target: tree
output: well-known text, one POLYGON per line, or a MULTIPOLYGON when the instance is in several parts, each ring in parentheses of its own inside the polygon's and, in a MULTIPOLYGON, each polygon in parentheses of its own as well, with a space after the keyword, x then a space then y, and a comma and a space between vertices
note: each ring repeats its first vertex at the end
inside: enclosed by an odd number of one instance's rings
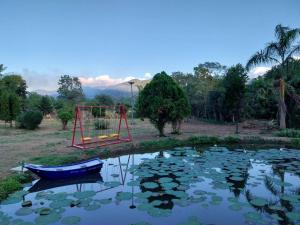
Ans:
POLYGON ((246 71, 242 65, 240 64, 235 65, 237 66, 233 66, 229 68, 224 78, 223 83, 225 91, 225 95, 224 104, 226 108, 225 109, 227 113, 227 115, 230 115, 236 123, 236 133, 238 133, 238 124, 240 120, 243 100, 245 94, 246 88, 246 83, 248 79, 246 71))
POLYGON ((2 64, 0 64, 0 80, 3 76, 3 73, 6 69, 6 67, 2 64))
POLYGON ((112 106, 114 105, 114 101, 111 96, 103 94, 99 95, 96 95, 94 98, 95 103, 99 104, 97 105, 108 106, 112 106))
POLYGON ((259 51, 252 56, 249 60, 246 66, 248 70, 253 67, 263 63, 264 64, 270 63, 279 65, 281 70, 281 74, 279 82, 279 94, 278 107, 280 128, 285 130, 286 126, 286 115, 285 92, 285 77, 287 76, 289 63, 294 60, 293 56, 300 52, 300 45, 295 45, 297 39, 300 35, 300 29, 296 28, 297 29, 291 29, 288 27, 283 26, 279 24, 275 28, 275 33, 276 41, 268 43, 264 49, 259 51))
POLYGON ((19 114, 21 110, 20 103, 20 97, 16 95, 13 91, 3 90, 1 91, 0 100, 0 119, 10 123, 10 127, 12 127, 12 121, 16 119, 17 115, 19 114))
POLYGON ((41 100, 40 101, 39 108, 44 116, 53 112, 53 106, 51 100, 48 96, 42 96, 41 100))
POLYGON ((178 84, 169 76, 164 72, 162 72, 155 75, 150 83, 148 83, 142 91, 140 91, 137 102, 137 112, 140 117, 145 118, 143 117, 149 118, 150 122, 158 129, 160 136, 164 136, 164 128, 167 122, 179 121, 183 118, 189 115, 190 111, 190 106, 188 102, 187 98, 185 94, 178 84))
POLYGON ((27 86, 26 81, 23 79, 21 75, 13 74, 11 75, 7 75, 2 78, 2 84, 3 88, 8 89, 11 91, 15 92, 21 99, 25 100, 26 98, 27 90, 26 92, 27 86))
POLYGON ((30 92, 27 97, 26 100, 25 106, 25 110, 38 110, 40 109, 40 105, 42 97, 41 95, 35 92, 30 92))
POLYGON ((67 125, 68 123, 73 117, 72 113, 67 110, 63 109, 58 113, 58 116, 62 123, 62 129, 65 130, 67 129, 67 125))
POLYGON ((42 113, 38 110, 28 110, 30 111, 26 111, 19 115, 19 116, 17 119, 17 120, 19 124, 19 128, 24 128, 29 130, 33 130, 37 128, 42 121, 43 117, 42 113))
POLYGON ((82 88, 81 83, 78 77, 72 77, 68 75, 62 75, 60 78, 58 83, 59 87, 57 92, 59 93, 59 98, 69 101, 74 102, 82 100, 84 97, 82 88))

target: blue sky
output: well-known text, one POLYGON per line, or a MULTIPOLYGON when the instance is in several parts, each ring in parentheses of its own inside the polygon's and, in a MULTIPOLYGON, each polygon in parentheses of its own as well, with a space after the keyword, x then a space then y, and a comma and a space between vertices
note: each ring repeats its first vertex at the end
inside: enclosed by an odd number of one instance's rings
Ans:
POLYGON ((105 1, 81 0, 0 0, 0 25, 1 29, 0 42, 0 62, 8 67, 7 72, 17 72, 23 74, 28 81, 29 89, 55 89, 58 77, 62 74, 69 74, 86 78, 83 82, 87 85, 107 85, 122 81, 129 77, 147 77, 163 70, 169 73, 176 71, 191 72, 194 66, 205 61, 217 61, 228 66, 238 63, 245 64, 248 58, 256 51, 264 47, 265 43, 273 39, 274 27, 279 23, 293 27, 300 27, 300 0, 198 0, 109 0, 105 1))

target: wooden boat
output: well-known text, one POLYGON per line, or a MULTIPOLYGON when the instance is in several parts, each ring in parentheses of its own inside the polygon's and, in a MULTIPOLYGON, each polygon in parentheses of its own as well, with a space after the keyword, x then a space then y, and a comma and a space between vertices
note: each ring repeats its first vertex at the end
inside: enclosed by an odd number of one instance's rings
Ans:
POLYGON ((97 173, 101 170, 103 163, 99 158, 94 158, 89 160, 83 161, 76 163, 68 164, 60 166, 44 166, 32 164, 26 164, 23 166, 37 175, 42 178, 51 179, 62 179, 75 177, 82 176, 88 174, 97 173))

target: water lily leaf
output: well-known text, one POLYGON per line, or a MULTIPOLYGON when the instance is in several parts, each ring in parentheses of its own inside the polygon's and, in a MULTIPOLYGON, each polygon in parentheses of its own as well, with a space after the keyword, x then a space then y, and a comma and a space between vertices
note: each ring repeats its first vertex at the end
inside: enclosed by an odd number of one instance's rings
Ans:
POLYGON ((143 185, 143 186, 148 189, 154 189, 158 187, 159 185, 157 183, 151 182, 146 182, 141 184, 143 185))
POLYGON ((60 214, 53 212, 52 212, 48 215, 42 215, 38 216, 35 220, 35 223, 39 225, 45 225, 54 223, 59 221, 61 218, 60 214))
POLYGON ((104 182, 104 186, 113 188, 116 187, 120 186, 122 184, 118 181, 112 181, 108 182, 104 182))
POLYGON ((98 201, 102 204, 110 204, 112 202, 112 198, 108 198, 106 199, 101 199, 98 201))
POLYGON ((25 207, 27 208, 21 208, 19 209, 14 213, 18 216, 25 216, 29 215, 34 211, 30 208, 29 208, 25 207))
POLYGON ((251 220, 256 222, 261 221, 261 214, 257 212, 247 212, 245 215, 246 219, 251 220))
POLYGON ((132 199, 133 195, 132 193, 128 192, 117 192, 116 199, 119 201, 128 200, 132 199))
POLYGON ((72 195, 76 198, 81 199, 88 198, 92 197, 96 195, 96 192, 92 191, 85 191, 81 192, 76 192, 72 195))
POLYGON ((187 221, 182 223, 179 224, 181 225, 202 225, 202 224, 197 217, 193 216, 191 217, 189 217, 187 221))
POLYGON ((299 221, 300 219, 300 213, 294 212, 288 212, 286 215, 292 220, 294 220, 299 221))
POLYGON ((63 224, 70 225, 77 224, 79 223, 81 219, 79 218, 81 217, 75 216, 69 216, 64 218, 61 220, 62 225, 63 224))
POLYGON ((268 204, 267 200, 266 200, 262 198, 255 198, 251 200, 250 203, 256 206, 261 207, 268 204))

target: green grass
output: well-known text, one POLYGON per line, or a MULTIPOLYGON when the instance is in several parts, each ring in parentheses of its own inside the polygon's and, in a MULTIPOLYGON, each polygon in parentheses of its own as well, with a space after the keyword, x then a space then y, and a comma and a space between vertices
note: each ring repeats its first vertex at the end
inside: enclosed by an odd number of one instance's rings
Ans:
POLYGON ((22 188, 22 183, 24 183, 28 182, 32 180, 31 176, 23 174, 19 174, 17 175, 13 175, 4 179, 0 181, 0 200, 2 200, 6 199, 9 195, 10 194, 22 188))
POLYGON ((300 138, 293 138, 291 141, 293 146, 300 148, 300 138))
POLYGON ((30 161, 37 164, 48 165, 54 166, 59 165, 61 165, 67 163, 71 163, 80 160, 80 156, 78 155, 60 155, 54 154, 56 155, 50 155, 38 157, 31 158, 30 161))
POLYGON ((300 138, 300 130, 292 129, 285 129, 283 130, 282 130, 275 132, 275 136, 284 137, 296 138, 300 138))

